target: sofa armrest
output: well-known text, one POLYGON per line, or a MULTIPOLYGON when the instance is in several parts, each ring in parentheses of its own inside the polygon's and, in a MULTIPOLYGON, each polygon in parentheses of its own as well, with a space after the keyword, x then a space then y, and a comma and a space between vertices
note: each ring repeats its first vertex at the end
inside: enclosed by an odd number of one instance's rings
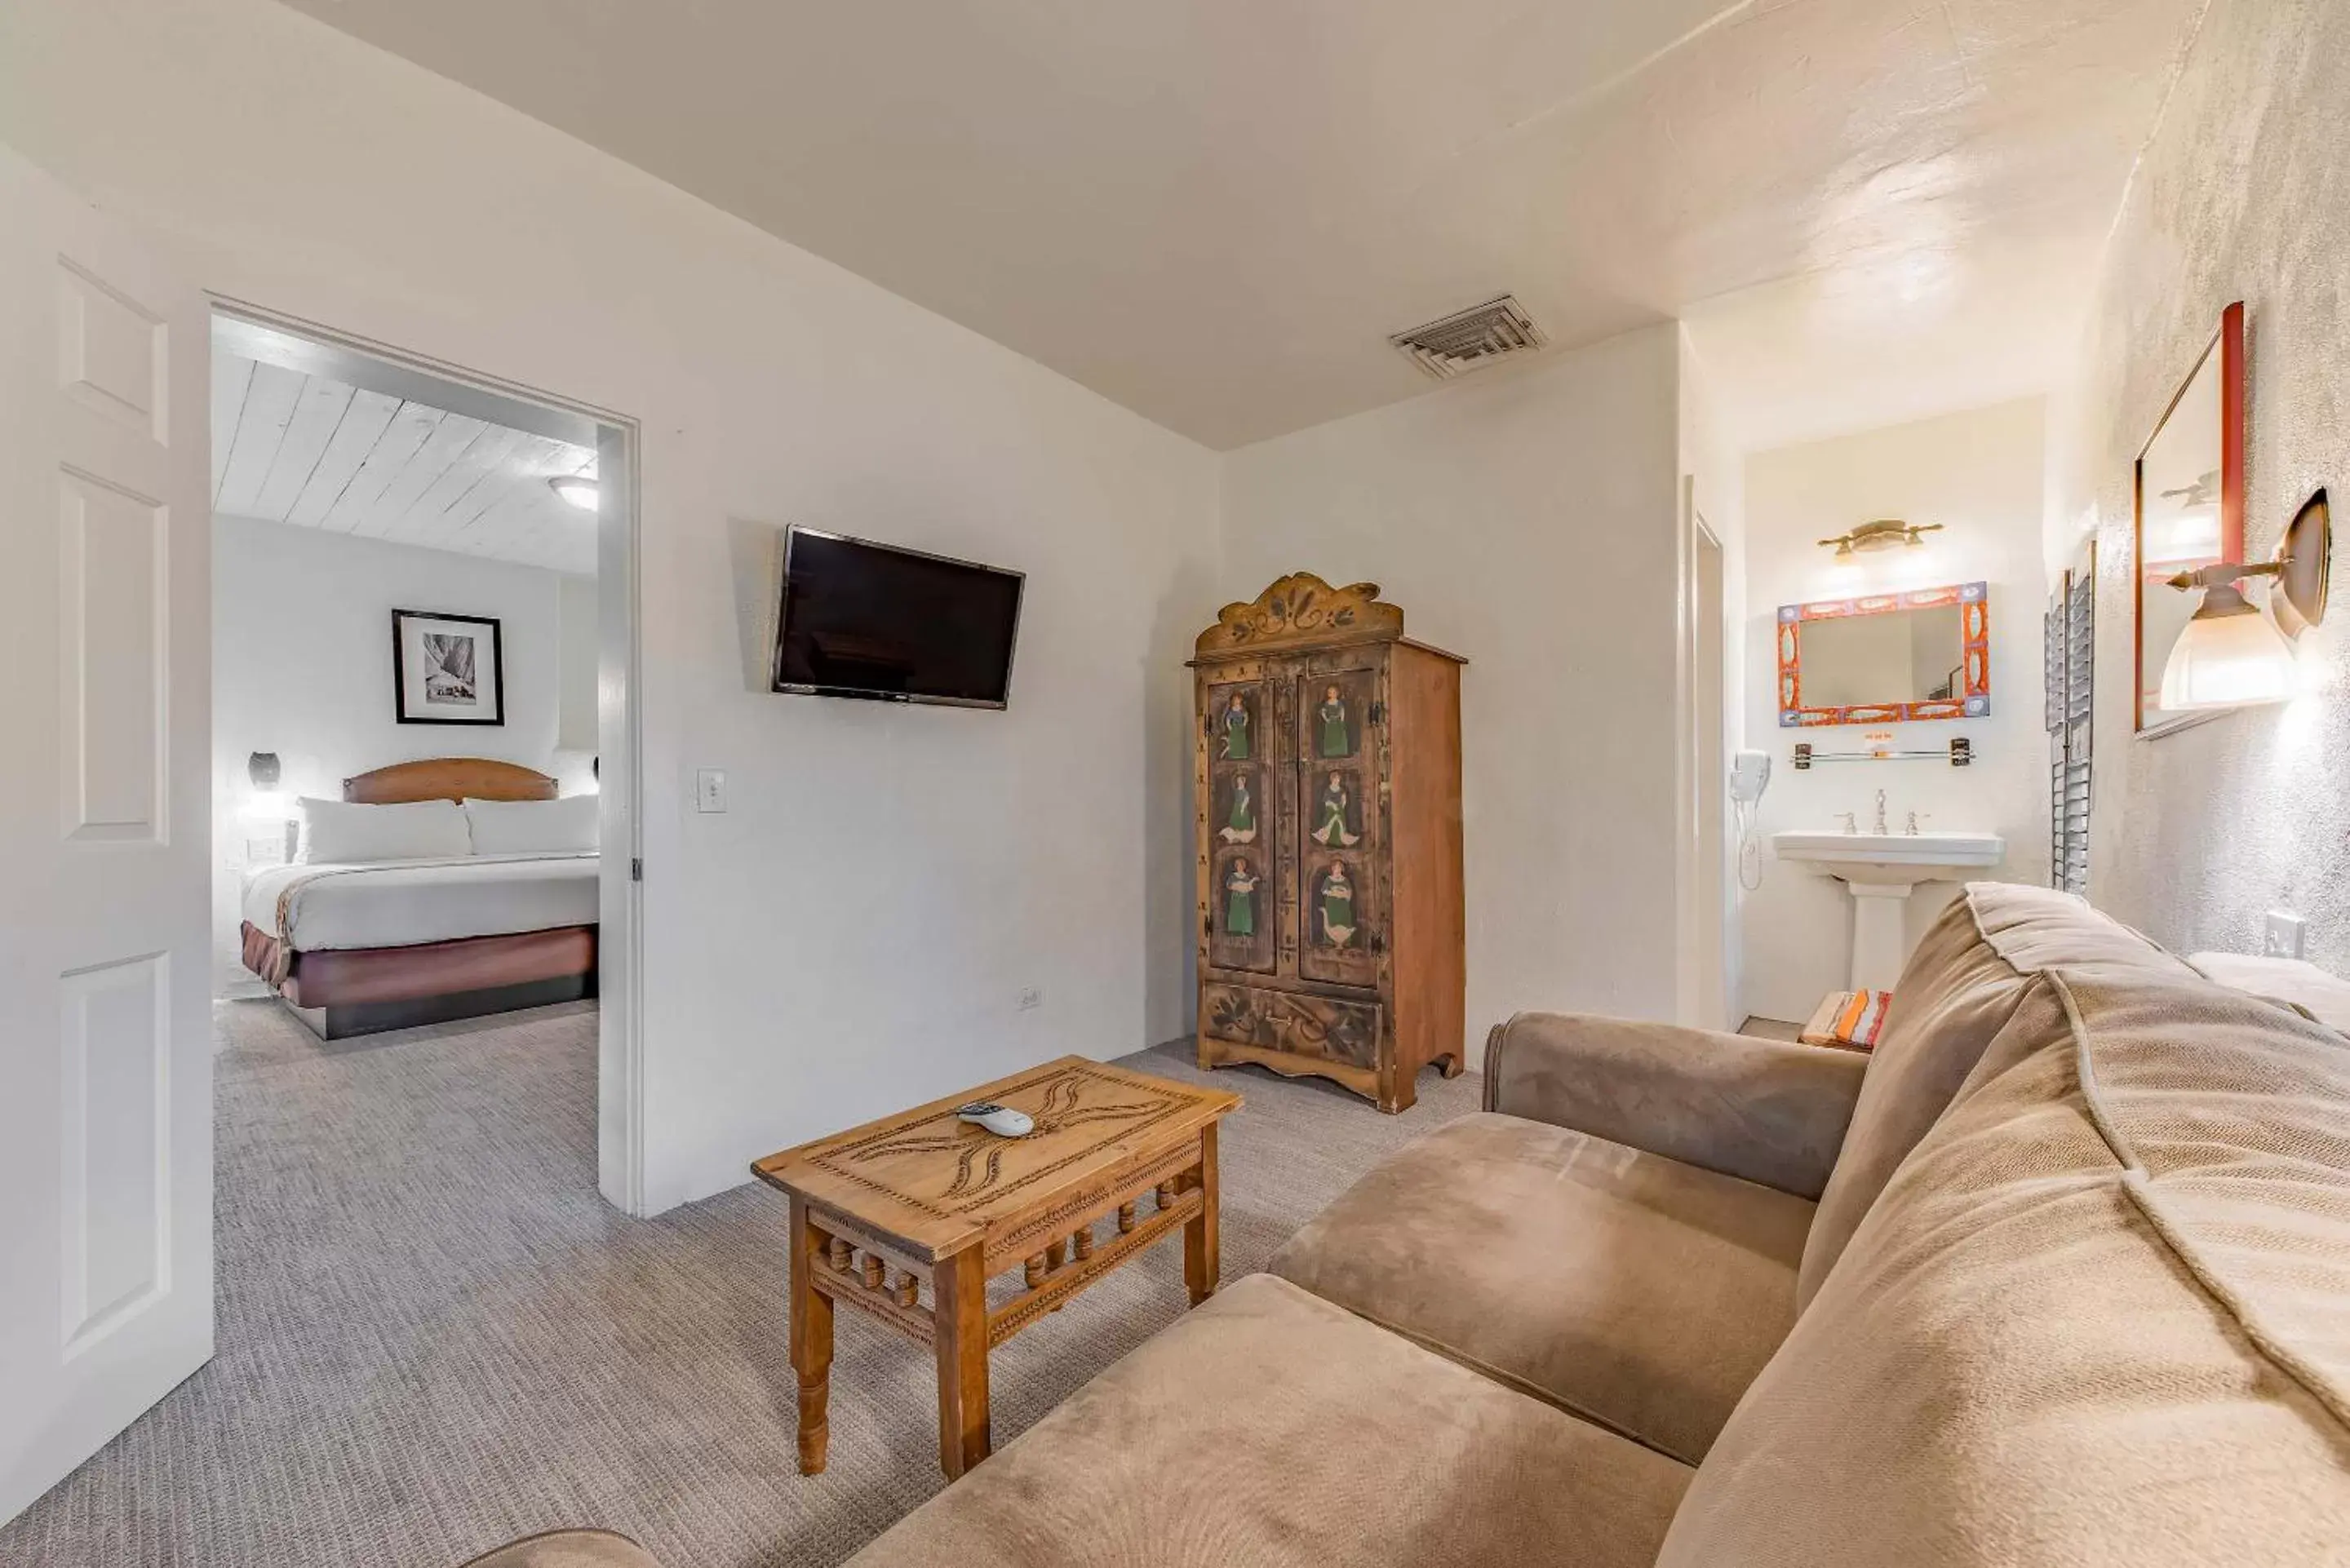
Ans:
POLYGON ((1524 1012, 1495 1027, 1489 1035, 1484 1064, 1484 1108, 1556 1125, 1810 1199, 1819 1198, 1837 1158, 1868 1061, 1865 1054, 1663 1024, 1576 1014, 1524 1012))

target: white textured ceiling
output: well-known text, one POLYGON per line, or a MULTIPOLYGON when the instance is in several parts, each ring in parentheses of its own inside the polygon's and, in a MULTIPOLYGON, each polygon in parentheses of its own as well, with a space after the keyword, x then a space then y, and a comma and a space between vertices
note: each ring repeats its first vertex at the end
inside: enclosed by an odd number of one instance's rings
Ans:
POLYGON ((588 449, 217 349, 213 355, 213 422, 214 511, 592 576, 597 566, 597 516, 560 499, 548 485, 550 477, 592 472, 597 455, 588 449))
MULTIPOLYGON (((941 0, 710 0, 650 5, 531 0, 288 0, 299 9, 517 107, 1218 448, 1243 444, 1429 389, 1384 335, 1511 290, 1559 346, 1579 345, 1734 294, 1753 317, 1705 348, 1744 425, 1788 331, 1828 367, 1866 362, 1874 347, 1960 348, 2002 382, 2040 375, 2047 319, 2069 317, 2205 0, 1027 0, 981 5, 941 0)), ((1851 391, 1825 373, 1798 400, 1920 402, 1937 368, 1925 353, 1851 391)))

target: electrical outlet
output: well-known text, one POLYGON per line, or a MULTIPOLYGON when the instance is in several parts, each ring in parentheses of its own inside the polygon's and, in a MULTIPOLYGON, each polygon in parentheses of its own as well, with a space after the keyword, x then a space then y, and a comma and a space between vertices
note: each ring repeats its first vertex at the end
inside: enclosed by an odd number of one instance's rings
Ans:
POLYGON ((1019 991, 1016 997, 1016 1007, 1023 1011, 1033 1010, 1041 1006, 1043 1000, 1043 992, 1039 987, 1025 987, 1019 991))
POLYGON ((2262 956, 2297 960, 2303 956, 2306 920, 2302 917, 2289 912, 2272 910, 2265 919, 2262 956))
POLYGON ((726 776, 723 768, 702 768, 697 772, 697 810, 705 814, 723 813, 727 810, 726 796, 726 776))

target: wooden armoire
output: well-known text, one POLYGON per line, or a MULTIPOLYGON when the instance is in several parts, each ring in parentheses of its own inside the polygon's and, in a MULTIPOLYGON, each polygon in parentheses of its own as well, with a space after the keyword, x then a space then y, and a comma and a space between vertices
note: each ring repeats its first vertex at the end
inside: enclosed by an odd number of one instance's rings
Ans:
POLYGON ((1199 933, 1198 1060, 1202 1069, 1243 1061, 1335 1080, 1395 1114, 1415 1104, 1417 1073, 1432 1063, 1452 1077, 1464 1068, 1464 935, 1459 657, 1403 639, 1401 612, 1367 583, 1336 589, 1308 573, 1283 576, 1251 603, 1229 605, 1195 643, 1197 857, 1199 933))

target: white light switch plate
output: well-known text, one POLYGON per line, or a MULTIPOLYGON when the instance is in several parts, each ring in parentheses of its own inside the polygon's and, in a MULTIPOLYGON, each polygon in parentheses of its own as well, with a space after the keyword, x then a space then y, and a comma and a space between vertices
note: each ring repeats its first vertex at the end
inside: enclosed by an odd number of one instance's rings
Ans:
POLYGON ((2306 922, 2303 918, 2285 911, 2270 911, 2266 917, 2263 941, 2263 956, 2298 960, 2303 957, 2306 922))
POLYGON ((697 810, 703 814, 723 813, 727 810, 726 798, 726 774, 723 768, 702 768, 697 772, 697 810))

